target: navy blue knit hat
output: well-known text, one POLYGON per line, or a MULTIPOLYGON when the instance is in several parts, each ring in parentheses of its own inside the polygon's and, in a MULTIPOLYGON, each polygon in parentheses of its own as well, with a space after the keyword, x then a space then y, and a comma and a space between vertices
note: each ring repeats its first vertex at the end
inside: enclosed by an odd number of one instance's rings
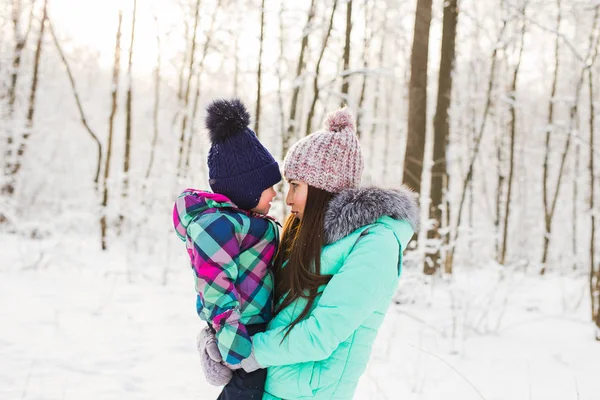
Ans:
POLYGON ((206 128, 208 129, 211 145, 208 155, 209 183, 213 192, 225 195, 242 209, 249 210, 257 206, 263 191, 281 181, 281 174, 278 164, 266 148, 261 144, 256 135, 248 126, 250 122, 250 116, 245 107, 239 99, 231 100, 216 100, 207 106, 206 128))

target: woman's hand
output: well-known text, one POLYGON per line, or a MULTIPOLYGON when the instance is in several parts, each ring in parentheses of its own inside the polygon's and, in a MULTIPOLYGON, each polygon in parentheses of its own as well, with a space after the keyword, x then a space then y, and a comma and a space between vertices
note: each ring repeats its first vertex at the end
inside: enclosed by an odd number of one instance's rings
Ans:
POLYGON ((197 347, 200 354, 202 369, 206 379, 211 385, 218 386, 226 385, 231 380, 233 373, 223 362, 222 357, 218 349, 216 338, 215 336, 207 326, 197 335, 197 347))
POLYGON ((255 371, 259 369, 264 369, 264 367, 260 365, 257 361, 253 350, 249 357, 243 360, 238 364, 233 365, 225 362, 223 364, 227 366, 229 369, 234 370, 243 369, 245 372, 250 373, 255 371))

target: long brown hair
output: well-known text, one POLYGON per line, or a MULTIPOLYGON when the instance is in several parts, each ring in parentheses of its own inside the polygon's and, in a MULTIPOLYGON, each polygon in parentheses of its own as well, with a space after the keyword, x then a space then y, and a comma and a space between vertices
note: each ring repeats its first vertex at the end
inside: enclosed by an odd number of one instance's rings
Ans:
POLYGON ((315 301, 319 287, 329 282, 331 275, 321 275, 320 270, 321 251, 324 245, 324 223, 326 208, 333 197, 332 193, 313 187, 309 185, 303 218, 299 220, 292 214, 285 221, 281 242, 275 260, 275 285, 276 312, 279 312, 300 298, 304 298, 308 301, 305 307, 298 317, 288 326, 284 339, 290 333, 291 329, 308 315, 315 301))

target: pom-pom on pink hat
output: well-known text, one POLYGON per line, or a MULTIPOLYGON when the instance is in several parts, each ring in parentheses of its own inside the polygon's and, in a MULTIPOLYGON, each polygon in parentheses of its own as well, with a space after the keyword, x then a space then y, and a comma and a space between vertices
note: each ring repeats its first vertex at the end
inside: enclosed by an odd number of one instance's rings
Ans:
POLYGON ((352 115, 345 107, 328 115, 324 125, 323 130, 313 133, 297 142, 289 151, 284 161, 284 175, 289 180, 298 180, 303 181, 314 187, 333 193, 337 193, 345 189, 355 188, 359 186, 364 165, 360 145, 352 115))

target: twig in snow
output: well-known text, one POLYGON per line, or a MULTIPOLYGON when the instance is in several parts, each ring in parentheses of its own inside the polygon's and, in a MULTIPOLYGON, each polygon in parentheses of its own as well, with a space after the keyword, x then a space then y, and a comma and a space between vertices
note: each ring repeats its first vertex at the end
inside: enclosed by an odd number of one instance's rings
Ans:
POLYGON ((36 361, 37 360, 33 360, 30 367, 25 385, 21 398, 21 400, 24 399, 27 393, 27 391, 30 379, 32 373, 33 367, 36 361))
POLYGON ((486 400, 486 399, 483 395, 468 378, 467 378, 457 369, 448 362, 439 356, 424 349, 420 348, 417 347, 409 343, 408 344, 409 346, 414 348, 427 354, 441 361, 445 364, 460 376, 464 381, 468 383, 479 396, 481 399, 486 400))

